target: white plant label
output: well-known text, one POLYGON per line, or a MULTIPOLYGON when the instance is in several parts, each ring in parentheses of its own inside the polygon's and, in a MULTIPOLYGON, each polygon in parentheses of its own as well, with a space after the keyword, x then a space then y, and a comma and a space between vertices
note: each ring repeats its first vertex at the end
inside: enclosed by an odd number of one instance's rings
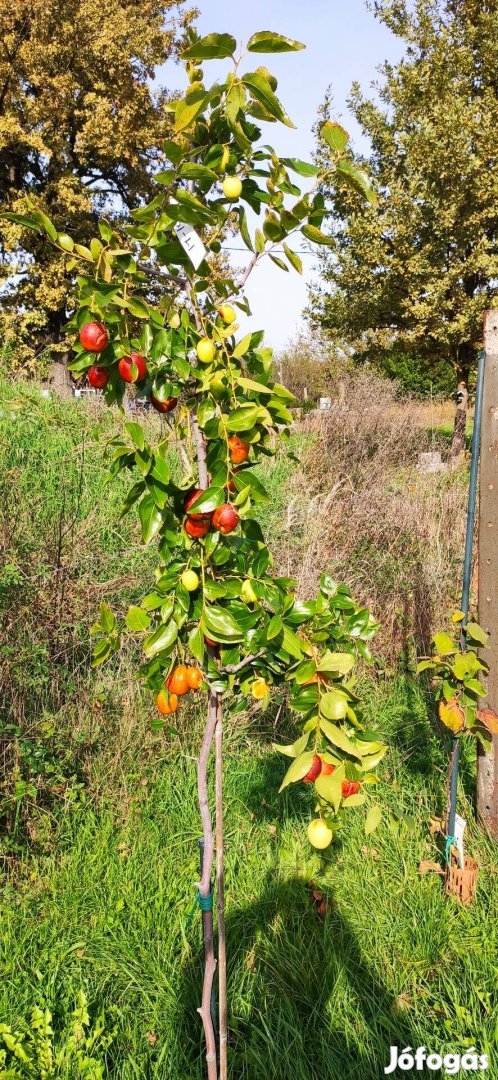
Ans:
POLYGON ((455 826, 454 833, 458 855, 460 869, 464 870, 464 851, 463 838, 466 826, 466 821, 456 813, 455 820, 455 826))
POLYGON ((174 225, 175 233, 195 269, 198 270, 201 264, 207 256, 208 252, 199 236, 193 227, 184 223, 178 222, 174 225))

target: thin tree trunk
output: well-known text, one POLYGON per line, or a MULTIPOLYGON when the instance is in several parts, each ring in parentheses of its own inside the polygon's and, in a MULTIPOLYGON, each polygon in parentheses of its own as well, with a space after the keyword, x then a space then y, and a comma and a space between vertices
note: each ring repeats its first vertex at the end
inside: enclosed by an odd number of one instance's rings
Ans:
MULTIPOLYGON (((208 764, 217 722, 218 700, 215 692, 209 691, 207 720, 198 763, 198 800, 203 831, 204 847, 202 876, 198 886, 200 897, 205 899, 211 895, 212 887, 212 870, 214 858, 214 837, 209 807, 207 777, 208 764)), ((216 966, 214 950, 213 917, 212 910, 203 912, 204 951, 205 965, 201 1005, 198 1011, 201 1017, 204 1029, 206 1046, 206 1059, 208 1080, 218 1080, 217 1065, 216 1038, 211 1011, 211 995, 216 966)))
POLYGON ((465 443, 468 406, 468 383, 470 371, 475 358, 473 349, 470 343, 463 343, 458 348, 456 368, 457 378, 456 404, 453 435, 450 456, 453 463, 457 463, 462 456, 465 449, 465 443))
POLYGON ((53 361, 51 367, 50 384, 55 394, 62 399, 68 399, 72 397, 72 387, 70 375, 66 365, 63 359, 53 361))
POLYGON ((215 733, 215 782, 216 804, 216 884, 218 927, 218 977, 219 999, 218 1003, 219 1023, 219 1080, 227 1080, 227 1041, 228 1037, 227 1022, 227 984, 226 961, 225 912, 224 879, 224 844, 223 821, 223 755, 222 698, 218 693, 217 718, 215 733))

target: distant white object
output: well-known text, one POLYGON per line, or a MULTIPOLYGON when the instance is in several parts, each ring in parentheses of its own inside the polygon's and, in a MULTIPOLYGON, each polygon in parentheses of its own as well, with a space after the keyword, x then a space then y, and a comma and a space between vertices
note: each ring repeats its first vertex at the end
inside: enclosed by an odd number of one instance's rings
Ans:
POLYGON ((51 394, 49 389, 47 388, 42 388, 40 392, 41 396, 46 399, 50 399, 51 398, 51 394))
POLYGON ((331 397, 320 397, 319 402, 319 410, 330 410, 332 405, 331 397))
POLYGON ((90 394, 95 395, 97 392, 95 388, 89 387, 82 388, 74 388, 74 398, 81 398, 85 394, 90 394))
POLYGON ((435 473, 447 470, 447 465, 442 461, 441 452, 420 452, 418 458, 418 470, 424 473, 435 473))

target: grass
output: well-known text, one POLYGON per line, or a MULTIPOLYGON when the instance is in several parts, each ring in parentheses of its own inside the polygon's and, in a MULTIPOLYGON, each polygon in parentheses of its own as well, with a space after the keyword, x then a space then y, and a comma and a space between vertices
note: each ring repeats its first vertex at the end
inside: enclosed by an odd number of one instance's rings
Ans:
MULTIPOLYGON (((106 1075, 116 1080, 200 1080, 204 1077, 202 1039, 198 1014, 202 951, 199 914, 187 928, 198 871, 198 817, 195 788, 201 716, 181 710, 177 732, 150 732, 151 704, 134 685, 129 655, 98 673, 88 673, 88 628, 103 594, 125 605, 151 572, 149 557, 138 544, 135 520, 107 526, 106 515, 117 515, 123 489, 103 487, 102 446, 119 421, 99 418, 77 406, 43 402, 32 388, 1 386, 3 417, 16 407, 23 420, 1 425, 0 465, 16 486, 11 517, 5 516, 3 599, 2 678, 16 716, 18 749, 31 741, 62 769, 47 801, 42 786, 25 814, 26 833, 14 842, 8 826, 1 843, 8 869, 0 893, 0 1022, 21 1023, 36 1003, 52 1009, 56 1031, 63 1031, 80 989, 87 991, 92 1017, 103 1007, 115 1035, 107 1055, 106 1075), (52 539, 57 521, 75 520, 62 551, 66 588, 61 600, 63 634, 54 657, 50 632, 54 574, 52 539), (60 479, 72 490, 78 482, 81 498, 70 514, 60 479), (49 692, 57 674, 58 693, 49 692)), ((429 822, 444 812, 446 757, 428 719, 428 703, 419 684, 406 676, 366 681, 367 722, 388 737, 393 748, 381 769, 380 800, 389 810, 377 832, 366 839, 361 809, 324 857, 314 854, 305 837, 314 801, 304 786, 276 794, 286 763, 272 751, 273 719, 258 714, 227 720, 225 770, 230 1029, 230 1080, 376 1080, 384 1075, 390 1046, 426 1046, 434 1052, 462 1052, 468 1045, 498 1055, 498 1012, 495 994, 498 930, 492 914, 498 902, 496 850, 473 824, 472 795, 475 765, 469 752, 463 761, 459 808, 470 823, 468 847, 481 866, 477 900, 470 910, 444 899, 440 877, 418 875, 419 860, 441 858, 429 822), (329 900, 324 919, 315 912, 310 882, 329 900)), ((264 522, 278 538, 292 483, 294 462, 282 454, 263 466, 272 501, 264 522)))
MULTIPOLYGON (((481 1051, 497 1052, 496 962, 498 931, 490 914, 498 901, 497 868, 493 849, 472 826, 470 846, 482 866, 477 901, 469 911, 444 898, 438 876, 419 877, 418 860, 438 855, 428 829, 430 816, 442 811, 444 799, 444 755, 427 722, 425 700, 411 682, 369 689, 369 718, 395 739, 381 788, 382 800, 408 817, 399 829, 385 822, 371 839, 363 836, 361 814, 354 815, 343 837, 323 858, 311 853, 304 834, 312 802, 307 790, 276 795, 284 765, 271 751, 269 738, 239 719, 227 732, 225 768, 230 1016, 230 1076, 252 1080, 337 1080, 345 1076, 371 1079, 382 1076, 391 1044, 449 1052, 477 1043, 481 1051), (311 880, 330 898, 325 920, 315 913, 308 884, 311 880)), ((201 940, 198 915, 188 932, 185 927, 196 877, 198 821, 195 800, 195 754, 199 731, 191 715, 182 724, 194 725, 195 737, 156 736, 156 754, 147 768, 130 777, 131 808, 124 821, 111 809, 78 808, 62 822, 57 850, 47 857, 25 860, 3 892, 0 1018, 19 1021, 35 1002, 46 1002, 60 1024, 83 986, 95 1011, 103 1004, 117 1032, 108 1057, 108 1075, 116 1078, 151 1077, 192 1080, 203 1077, 201 1035, 195 1011, 199 993, 201 940)))

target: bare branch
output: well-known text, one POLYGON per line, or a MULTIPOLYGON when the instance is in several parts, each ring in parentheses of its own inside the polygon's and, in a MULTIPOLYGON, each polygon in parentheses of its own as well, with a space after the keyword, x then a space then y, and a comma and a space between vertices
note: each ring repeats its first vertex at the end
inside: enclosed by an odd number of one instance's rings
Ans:
POLYGON ((233 665, 230 665, 220 668, 220 672, 232 674, 239 671, 264 655, 264 650, 260 650, 257 654, 250 654, 237 664, 233 665))

